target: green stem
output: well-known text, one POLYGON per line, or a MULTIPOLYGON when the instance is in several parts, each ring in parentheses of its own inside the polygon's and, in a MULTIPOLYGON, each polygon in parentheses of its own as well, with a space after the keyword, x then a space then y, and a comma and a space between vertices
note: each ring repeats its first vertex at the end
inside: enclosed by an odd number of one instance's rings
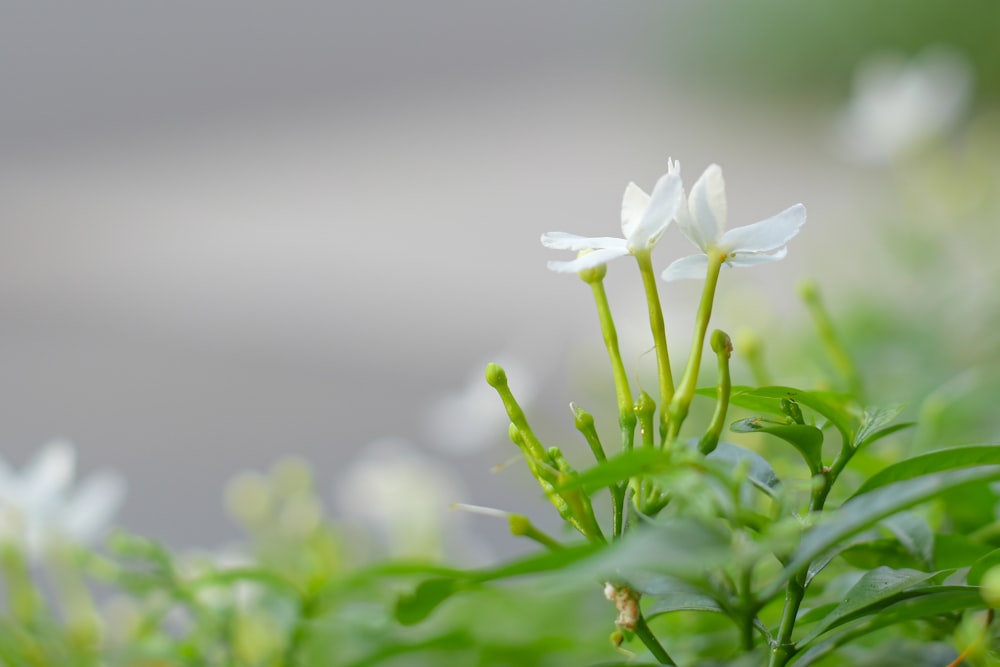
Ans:
POLYGON ((796 648, 791 638, 799 608, 804 597, 806 569, 793 577, 788 583, 786 590, 785 604, 779 626, 778 634, 772 647, 768 667, 783 667, 796 652, 796 648))
POLYGON ((676 665, 676 664, 652 632, 647 623, 644 617, 640 614, 634 631, 636 636, 639 638, 660 664, 667 665, 676 665))
MULTIPOLYGON (((807 564, 790 579, 786 587, 785 605, 782 614, 777 637, 773 646, 768 667, 783 667, 797 650, 791 639, 797 615, 806 591, 806 580, 809 564, 807 564)), ((853 455, 854 451, 850 444, 848 435, 842 433, 843 440, 841 452, 829 469, 824 469, 822 483, 813 487, 810 503, 810 513, 817 513, 823 510, 827 497, 837 478, 853 455)))
POLYGON ((849 390, 860 402, 864 402, 863 388, 859 373, 836 333, 832 321, 822 301, 818 287, 814 281, 806 281, 800 285, 800 293, 807 306, 817 328, 818 332, 830 358, 838 372, 847 384, 849 390))
MULTIPOLYGON (((603 338, 609 357, 615 385, 621 435, 622 451, 628 451, 633 448, 636 417, 633 411, 633 402, 628 378, 620 352, 617 332, 602 280, 604 272, 594 272, 583 277, 591 286, 597 310, 603 338)), ((613 517, 612 537, 620 537, 624 530, 624 513, 626 489, 626 484, 616 484, 611 489, 613 517)), ((587 439, 596 457, 602 460, 590 439, 587 439)), ((604 454, 602 447, 599 453, 604 454)))
POLYGON ((729 336, 720 330, 714 330, 711 339, 711 346, 717 357, 718 375, 717 400, 715 410, 709 427, 699 443, 699 448, 702 453, 707 455, 716 448, 724 428, 731 394, 731 380, 729 368, 729 361, 733 348, 729 336))
POLYGON ((676 438, 687 415, 697 385, 705 339, 712 311, 719 274, 726 257, 723 252, 713 249, 708 254, 708 268, 696 320, 689 358, 677 392, 674 396, 669 408, 669 418, 670 428, 668 436, 671 440, 676 438))
POLYGON ((651 258, 651 251, 635 252, 635 257, 638 263, 644 286, 648 308, 650 325, 655 344, 660 397, 660 427, 661 441, 665 441, 667 430, 668 413, 666 409, 671 403, 674 393, 674 385, 668 351, 664 320, 651 258))

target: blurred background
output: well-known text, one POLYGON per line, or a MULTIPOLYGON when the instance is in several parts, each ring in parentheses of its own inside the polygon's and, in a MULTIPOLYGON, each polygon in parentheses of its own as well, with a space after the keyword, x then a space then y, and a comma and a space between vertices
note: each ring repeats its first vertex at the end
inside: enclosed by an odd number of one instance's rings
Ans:
MULTIPOLYGON (((726 171, 731 226, 751 223, 803 201, 810 219, 784 262, 724 276, 715 325, 734 332, 747 325, 762 335, 777 369, 808 326, 795 286, 805 276, 819 279, 854 354, 868 366, 872 396, 885 403, 906 402, 948 429, 949 442, 926 430, 927 445, 998 437, 996 418, 982 406, 997 387, 996 228, 1000 6, 987 0, 966 3, 961 13, 946 2, 826 2, 608 3, 595 1, 261 3, 6 3, 0 17, 0 455, 20 467, 51 437, 75 442, 80 476, 108 467, 122 472, 129 487, 121 524, 179 547, 220 545, 238 536, 222 501, 227 483, 243 469, 264 470, 290 455, 307 460, 334 514, 371 524, 428 500, 428 530, 445 533, 448 556, 482 561, 517 549, 495 518, 442 513, 450 502, 463 502, 546 516, 551 514, 522 464, 495 471, 514 455, 499 402, 480 379, 486 361, 502 362, 541 435, 585 463, 566 404, 577 399, 614 430, 613 403, 589 291, 576 278, 548 273, 539 237, 546 230, 617 236, 621 192, 631 179, 648 191, 671 157, 681 160, 688 185, 713 161, 726 171)), ((653 367, 637 271, 619 259, 607 279, 630 366, 653 367)), ((698 284, 662 286, 675 365, 684 360, 698 284)), ((660 267, 691 250, 677 230, 668 230, 654 257, 660 267)), ((791 361, 781 382, 815 383, 823 368, 791 361)))

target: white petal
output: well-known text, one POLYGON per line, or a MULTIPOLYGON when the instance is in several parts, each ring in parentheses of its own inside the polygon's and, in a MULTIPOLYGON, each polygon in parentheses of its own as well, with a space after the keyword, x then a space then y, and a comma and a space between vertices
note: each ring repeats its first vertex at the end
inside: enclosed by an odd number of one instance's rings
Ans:
POLYGON ((633 182, 630 182, 626 188, 623 197, 622 205, 621 226, 625 237, 628 238, 633 232, 650 203, 650 196, 646 193, 633 182))
POLYGON ((801 204, 797 204, 768 219, 749 225, 731 230, 725 233, 720 241, 719 246, 731 252, 747 252, 751 253, 768 252, 779 248, 784 245, 799 232, 806 219, 806 208, 801 204))
POLYGON ((85 543, 93 540, 105 529, 124 499, 125 489, 124 480, 118 475, 108 472, 95 475, 87 479, 77 491, 64 513, 62 529, 64 536, 75 542, 85 543))
POLYGON ((779 261, 787 255, 787 247, 782 247, 778 251, 771 253, 742 253, 738 252, 731 258, 726 261, 725 265, 733 267, 744 267, 779 261))
POLYGON ((683 230, 686 236, 699 247, 705 250, 710 244, 715 243, 726 226, 727 216, 727 208, 724 183, 721 168, 713 163, 705 171, 692 188, 688 202, 691 218, 686 221, 690 227, 683 230))
POLYGON ((71 485, 75 466, 75 451, 72 445, 63 441, 55 441, 45 446, 34 458, 23 473, 21 481, 25 511, 29 513, 44 512, 49 508, 60 503, 62 497, 71 485))
POLYGON ((583 255, 571 261, 549 261, 546 266, 553 271, 563 273, 577 273, 585 269, 592 268, 616 258, 630 254, 623 239, 611 239, 618 243, 618 247, 610 247, 597 250, 583 255))
POLYGON ((541 240, 542 245, 551 249, 579 251, 585 249, 596 249, 610 247, 624 243, 623 239, 607 237, 585 237, 573 234, 561 232, 549 232, 542 235, 541 240))
POLYGON ((682 202, 683 190, 679 171, 671 170, 660 178, 655 186, 648 205, 639 223, 627 237, 629 248, 633 251, 651 247, 656 243, 675 216, 682 202))
POLYGON ((704 254, 698 254, 684 257, 675 261, 666 268, 661 275, 661 278, 666 281, 671 281, 685 279, 704 279, 706 275, 708 264, 708 257, 704 254))

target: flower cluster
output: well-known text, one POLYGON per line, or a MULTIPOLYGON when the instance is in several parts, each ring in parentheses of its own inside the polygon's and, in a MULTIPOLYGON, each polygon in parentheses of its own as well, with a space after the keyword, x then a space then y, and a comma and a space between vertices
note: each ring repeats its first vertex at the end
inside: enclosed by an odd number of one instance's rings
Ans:
POLYGON ((722 170, 717 164, 710 165, 692 187, 690 195, 686 198, 681 178, 679 163, 668 159, 668 171, 657 183, 650 196, 632 182, 626 187, 622 205, 622 227, 624 238, 595 237, 591 238, 560 232, 542 234, 541 241, 546 248, 585 251, 574 261, 550 261, 547 267, 558 272, 577 272, 600 265, 620 256, 649 252, 663 234, 672 221, 676 220, 683 233, 701 252, 676 260, 660 276, 666 281, 705 277, 709 253, 721 253, 724 267, 748 266, 781 260, 787 253, 786 243, 798 233, 806 219, 806 208, 801 204, 797 204, 763 221, 726 231, 727 205, 722 170))

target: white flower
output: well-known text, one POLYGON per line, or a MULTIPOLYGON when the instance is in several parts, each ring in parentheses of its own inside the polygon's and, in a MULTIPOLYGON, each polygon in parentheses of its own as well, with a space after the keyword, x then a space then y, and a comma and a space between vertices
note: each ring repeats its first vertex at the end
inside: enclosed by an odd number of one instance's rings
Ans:
POLYGON ((801 204, 797 204, 770 218, 753 224, 726 231, 727 208, 724 184, 721 168, 714 164, 709 166, 695 184, 687 201, 677 212, 677 222, 685 236, 703 252, 682 258, 672 263, 662 274, 663 280, 705 278, 708 262, 708 251, 721 251, 725 254, 724 266, 734 267, 749 266, 781 260, 787 253, 786 243, 797 234, 806 219, 806 208, 801 204))
POLYGON ((678 163, 668 159, 668 172, 659 179, 649 196, 634 183, 629 183, 623 196, 621 225, 625 238, 599 237, 585 237, 562 232, 549 232, 542 235, 541 241, 544 247, 561 250, 592 250, 572 261, 548 261, 548 268, 557 272, 574 273, 603 264, 615 258, 644 251, 650 250, 660 238, 675 215, 683 195, 678 163))
POLYGON ((835 131, 838 146, 847 158, 862 162, 886 162, 951 129, 961 117, 970 102, 972 87, 972 74, 968 64, 958 52, 940 46, 928 49, 908 62, 897 54, 882 54, 866 61, 856 70, 851 100, 839 119, 835 131))
POLYGON ((462 495, 460 482, 450 469, 433 462, 407 441, 399 438, 384 438, 369 445, 348 471, 337 488, 338 504, 349 517, 366 525, 378 534, 393 556, 424 557, 442 557, 444 553, 449 506, 462 495))
POLYGON ((124 482, 119 475, 109 472, 96 473, 74 489, 75 450, 69 442, 56 441, 44 446, 18 476, 4 461, 0 460, 0 542, 22 542, 31 556, 38 556, 53 543, 66 542, 78 544, 89 544, 105 530, 124 497, 124 482))

